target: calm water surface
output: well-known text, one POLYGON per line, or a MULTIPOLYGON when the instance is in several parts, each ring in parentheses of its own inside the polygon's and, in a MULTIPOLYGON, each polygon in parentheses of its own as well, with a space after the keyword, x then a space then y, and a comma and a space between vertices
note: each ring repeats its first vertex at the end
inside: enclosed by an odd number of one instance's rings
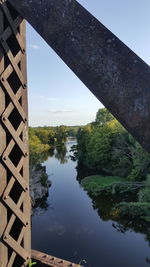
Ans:
MULTIPOLYGON (((125 224, 115 222, 104 216, 106 203, 106 201, 108 205, 111 200, 104 201, 99 199, 99 203, 94 203, 92 200, 80 185, 77 179, 76 162, 71 161, 68 157, 70 153, 65 154, 65 150, 61 153, 55 153, 55 156, 49 156, 48 160, 43 163, 46 167, 47 173, 52 183, 52 185, 49 190, 49 195, 45 201, 43 209, 39 208, 32 219, 32 246, 33 248, 58 257, 78 263, 84 258, 87 262, 86 266, 93 267, 142 267, 149 266, 150 250, 146 236, 148 237, 149 233, 143 234, 137 230, 143 227, 138 225, 136 232, 125 224)), ((73 143, 67 143, 66 146, 68 151, 73 143)))

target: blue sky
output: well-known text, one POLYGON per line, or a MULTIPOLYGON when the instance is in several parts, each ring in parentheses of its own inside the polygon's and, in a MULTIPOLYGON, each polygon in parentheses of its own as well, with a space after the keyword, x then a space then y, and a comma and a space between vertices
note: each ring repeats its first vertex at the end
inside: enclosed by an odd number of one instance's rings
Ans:
MULTIPOLYGON (((27 58, 28 80, 29 115, 29 126, 39 126, 50 125, 54 126, 63 124, 66 125, 81 125, 86 124, 94 120, 97 111, 102 105, 96 98, 64 63, 32 28, 28 23, 27 26, 27 58)), ((108 28, 147 63, 150 64, 150 11, 150 0, 79 0, 78 2, 91 12, 96 18, 108 28)))

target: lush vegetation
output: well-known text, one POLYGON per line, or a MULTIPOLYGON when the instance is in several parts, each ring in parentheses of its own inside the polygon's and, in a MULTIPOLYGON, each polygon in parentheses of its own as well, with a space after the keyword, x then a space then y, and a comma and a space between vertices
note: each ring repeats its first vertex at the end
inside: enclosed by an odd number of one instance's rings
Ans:
POLYGON ((150 156, 135 140, 113 116, 109 113, 107 109, 103 108, 103 109, 98 110, 95 121, 79 129, 77 136, 77 146, 73 148, 79 166, 83 166, 91 170, 94 176, 85 178, 82 182, 83 187, 94 196, 97 196, 101 194, 122 195, 122 196, 127 192, 132 194, 133 192, 137 194, 136 202, 132 202, 128 203, 124 202, 120 202, 120 214, 125 215, 130 214, 128 209, 131 209, 131 214, 137 216, 148 219, 150 214, 148 211, 150 208, 150 184, 147 180, 150 172, 150 156), (137 212, 132 212, 133 210, 137 210, 137 212))
POLYGON ((97 113, 95 122, 79 129, 77 136, 77 142, 78 140, 76 155, 79 164, 83 165, 90 169, 92 169, 97 173, 103 173, 111 175, 125 177, 132 181, 140 181, 146 179, 146 174, 150 172, 150 156, 135 140, 123 127, 111 114, 109 117, 109 112, 105 109, 100 109, 97 113))
POLYGON ((43 160, 44 152, 51 150, 53 150, 56 146, 59 150, 59 147, 63 147, 63 146, 67 139, 67 137, 76 137, 79 127, 77 126, 73 126, 71 127, 62 125, 58 127, 36 127, 34 128, 30 127, 29 130, 29 141, 30 161, 30 166, 36 165, 40 163, 43 160))
POLYGON ((114 210, 118 209, 119 211, 120 216, 129 216, 133 218, 138 218, 143 219, 149 222, 150 222, 150 175, 147 175, 147 179, 146 179, 144 187, 138 191, 137 196, 137 201, 126 203, 128 202, 120 202, 114 209, 114 210))

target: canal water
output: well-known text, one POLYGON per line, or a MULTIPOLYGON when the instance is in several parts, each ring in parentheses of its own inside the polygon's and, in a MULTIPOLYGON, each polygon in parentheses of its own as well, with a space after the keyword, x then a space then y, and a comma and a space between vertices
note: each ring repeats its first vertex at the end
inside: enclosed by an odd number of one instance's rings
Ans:
POLYGON ((64 147, 63 151, 55 151, 55 153, 50 155, 47 160, 43 162, 43 166, 46 166, 46 170, 50 180, 52 181, 52 185, 49 189, 49 194, 35 211, 32 220, 32 248, 42 251, 51 255, 77 263, 79 263, 83 260, 87 261, 83 265, 90 267, 141 267, 150 266, 150 249, 149 245, 150 241, 150 234, 147 225, 143 225, 137 222, 127 221, 112 221, 108 215, 108 206, 111 205, 111 199, 100 199, 96 201, 91 199, 81 186, 78 180, 76 179, 77 173, 76 167, 77 163, 72 161, 69 157, 69 151, 74 142, 66 143, 67 154, 64 147))

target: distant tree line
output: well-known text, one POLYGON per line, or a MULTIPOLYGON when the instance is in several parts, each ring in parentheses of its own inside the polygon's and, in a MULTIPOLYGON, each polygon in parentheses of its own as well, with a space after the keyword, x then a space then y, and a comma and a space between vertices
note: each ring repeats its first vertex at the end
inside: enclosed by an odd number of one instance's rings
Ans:
POLYGON ((62 147, 66 141, 68 136, 69 137, 76 137, 79 127, 80 126, 68 126, 60 125, 62 126, 52 127, 46 127, 48 126, 42 127, 29 127, 29 141, 30 161, 30 165, 38 164, 43 156, 42 152, 46 152, 46 151, 54 149, 56 147, 62 147))

